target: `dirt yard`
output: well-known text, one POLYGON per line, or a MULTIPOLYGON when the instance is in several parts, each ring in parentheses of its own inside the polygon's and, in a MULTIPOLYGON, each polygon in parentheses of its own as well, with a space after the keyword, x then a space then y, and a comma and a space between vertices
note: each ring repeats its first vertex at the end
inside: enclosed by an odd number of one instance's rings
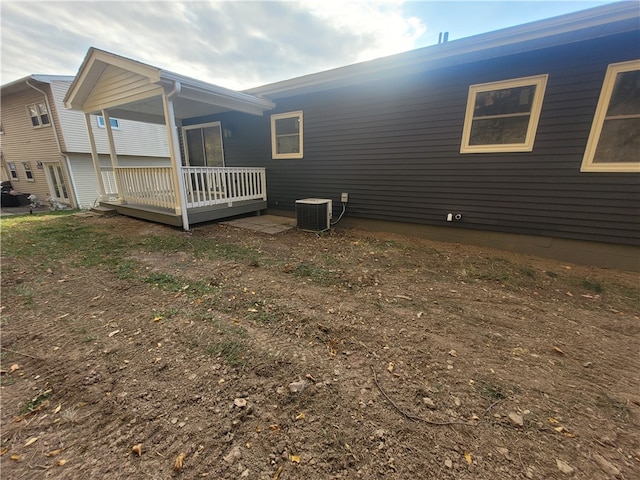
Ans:
POLYGON ((124 217, 34 216, 2 220, 2 399, 1 466, 3 479, 410 479, 640 479, 640 294, 638 274, 573 265, 492 250, 392 235, 337 229, 323 236, 293 230, 271 236, 211 223, 188 232, 124 217))

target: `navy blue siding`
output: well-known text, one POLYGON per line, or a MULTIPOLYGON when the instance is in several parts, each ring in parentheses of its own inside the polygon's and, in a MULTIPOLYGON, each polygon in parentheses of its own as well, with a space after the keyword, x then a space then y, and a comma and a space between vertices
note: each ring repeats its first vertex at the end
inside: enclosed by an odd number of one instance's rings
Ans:
POLYGON ((259 118, 235 113, 215 117, 234 133, 224 140, 227 166, 266 166, 269 207, 294 211, 295 199, 310 197, 332 198, 337 213, 341 191, 350 193, 348 216, 434 225, 448 225, 444 218, 448 212, 461 212, 464 218, 455 227, 640 245, 640 174, 579 172, 607 64, 640 58, 638 31, 485 61, 438 69, 396 79, 370 80, 358 86, 277 100, 273 113, 304 110, 304 158, 299 160, 271 160, 269 114, 259 118), (522 153, 459 154, 469 85, 540 74, 550 75, 533 152, 522 153))

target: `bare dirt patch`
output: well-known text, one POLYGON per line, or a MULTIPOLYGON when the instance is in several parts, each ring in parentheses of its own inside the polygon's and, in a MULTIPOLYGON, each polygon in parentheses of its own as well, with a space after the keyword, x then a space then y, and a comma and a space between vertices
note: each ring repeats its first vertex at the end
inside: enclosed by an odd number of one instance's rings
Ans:
POLYGON ((49 245, 27 244, 36 225, 3 226, 2 291, 2 478, 111 479, 225 478, 276 479, 398 478, 485 479, 640 478, 639 386, 640 293, 637 274, 561 263, 497 251, 391 235, 336 229, 322 236, 294 231, 270 236, 215 224, 199 226, 189 233, 124 217, 53 217, 47 220, 49 245))

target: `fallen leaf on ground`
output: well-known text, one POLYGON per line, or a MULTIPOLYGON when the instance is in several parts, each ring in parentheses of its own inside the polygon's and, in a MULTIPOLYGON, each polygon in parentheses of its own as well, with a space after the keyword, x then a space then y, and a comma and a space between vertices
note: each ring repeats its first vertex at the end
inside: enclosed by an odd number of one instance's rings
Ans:
POLYGON ((283 470, 283 466, 281 465, 276 471, 274 474, 273 478, 274 480, 278 480, 278 479, 280 475, 283 470))
POLYGON ((20 368, 19 364, 15 363, 17 364, 12 364, 9 370, 10 373, 12 373, 20 368))
POLYGON ((298 455, 291 455, 290 457, 290 461, 294 463, 300 463, 300 456, 298 455))
POLYGON ((8 447, 2 447, 4 448, 0 449, 0 456, 1 456, 7 453, 8 451, 8 447))
POLYGON ((39 438, 40 437, 30 437, 26 442, 24 446, 25 447, 29 446, 36 442, 39 438))
POLYGON ((121 332, 121 329, 120 329, 112 331, 108 335, 108 337, 112 337, 117 334, 121 332))
POLYGON ((394 362, 389 362, 387 369, 390 373, 392 373, 394 369, 394 365, 395 366, 394 362))
POLYGON ((46 453, 45 452, 45 456, 50 457, 56 456, 60 454, 64 450, 60 449, 56 449, 46 453))
POLYGON ((60 404, 54 409, 53 414, 54 414, 58 413, 61 409, 61 404, 60 404))
POLYGON ((20 460, 20 455, 16 454, 12 455, 11 455, 10 459, 16 461, 20 460))
POLYGON ((138 444, 137 444, 132 447, 132 451, 138 455, 140 457, 142 453, 142 444, 140 443, 138 444))
POLYGON ((555 346, 553 348, 558 354, 563 355, 564 355, 564 351, 559 348, 555 346))
POLYGON ((162 315, 158 315, 153 318, 154 323, 155 322, 157 322, 163 319, 163 316, 162 315))
POLYGON ((57 467, 58 466, 62 466, 67 463, 67 460, 65 459, 61 459, 56 462, 57 467))
POLYGON ((470 453, 469 452, 465 452, 464 455, 465 459, 469 465, 470 464, 472 463, 472 458, 470 453))
POLYGON ((296 420, 300 420, 305 418, 305 414, 302 412, 298 414, 295 418, 296 420))
POLYGON ((182 452, 176 457, 174 464, 174 468, 173 466, 174 471, 178 471, 182 470, 184 461, 186 454, 182 452))

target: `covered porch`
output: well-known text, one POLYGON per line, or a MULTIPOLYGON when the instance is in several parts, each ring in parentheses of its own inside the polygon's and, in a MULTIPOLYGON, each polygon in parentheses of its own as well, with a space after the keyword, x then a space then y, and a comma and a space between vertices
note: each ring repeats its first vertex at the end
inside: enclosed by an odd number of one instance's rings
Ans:
POLYGON ((260 116, 275 105, 268 100, 216 86, 96 49, 91 47, 65 99, 67 108, 83 111, 90 144, 100 203, 111 207, 121 214, 181 227, 187 230, 193 224, 266 209, 266 173, 264 168, 224 167, 222 126, 218 124, 213 128, 218 137, 212 141, 202 136, 203 155, 189 155, 190 142, 180 136, 183 120, 224 112, 236 111, 260 116), (120 166, 111 118, 131 120, 165 125, 170 165, 120 166), (111 166, 107 169, 101 168, 91 119, 92 114, 101 116, 107 135, 111 166))

